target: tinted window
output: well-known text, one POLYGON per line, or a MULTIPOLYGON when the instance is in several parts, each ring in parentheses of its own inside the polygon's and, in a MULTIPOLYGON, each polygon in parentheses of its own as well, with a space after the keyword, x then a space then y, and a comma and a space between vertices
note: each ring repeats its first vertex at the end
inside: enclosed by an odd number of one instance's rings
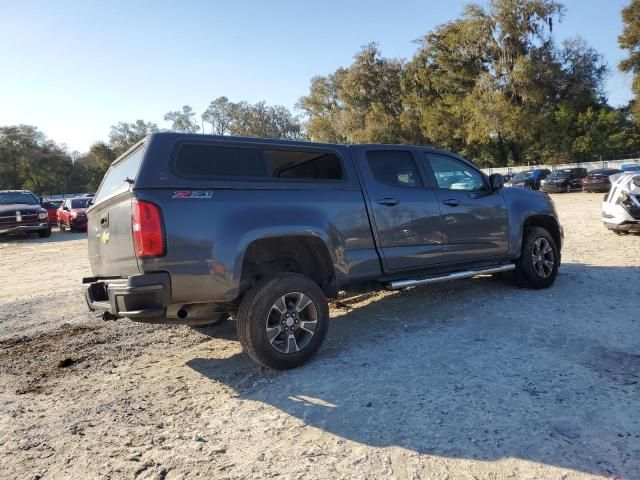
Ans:
POLYGON ((143 154, 143 147, 141 147, 110 167, 105 176, 94 198, 94 203, 99 203, 105 199, 127 191, 131 185, 129 182, 135 179, 139 169, 143 154))
POLYGON ((516 174, 513 178, 515 180, 529 180, 534 172, 530 171, 524 171, 526 172, 521 172, 516 174))
POLYGON ((473 191, 481 190, 486 188, 484 180, 480 173, 465 163, 449 157, 435 154, 429 154, 427 158, 435 176, 438 187, 444 189, 456 190, 473 191))
POLYGON ((420 187, 422 184, 416 165, 410 152, 406 151, 393 151, 384 150, 380 151, 371 151, 367 152, 367 159, 371 170, 374 176, 379 182, 400 187, 420 187))
POLYGON ((185 144, 180 147, 176 163, 176 169, 178 174, 190 177, 230 177, 234 176, 257 177, 266 177, 270 176, 262 159, 259 150, 250 148, 241 148, 185 144))
POLYGON ((334 180, 341 180, 343 177, 342 169, 340 161, 335 154, 318 152, 283 150, 262 150, 262 155, 267 166, 274 178, 299 179, 334 180))
POLYGON ((39 203, 38 199, 35 195, 30 192, 26 191, 27 192, 4 192, 0 193, 0 204, 8 205, 9 204, 24 204, 35 205, 39 203))
POLYGON ((88 198, 84 198, 82 199, 77 199, 71 200, 71 208, 87 208, 90 199, 88 198))
POLYGON ((343 178, 343 173, 340 161, 335 154, 323 152, 302 150, 277 150, 207 145, 196 145, 184 144, 179 150, 175 165, 177 174, 181 176, 210 178, 223 177, 241 177, 316 180, 339 180, 343 178))

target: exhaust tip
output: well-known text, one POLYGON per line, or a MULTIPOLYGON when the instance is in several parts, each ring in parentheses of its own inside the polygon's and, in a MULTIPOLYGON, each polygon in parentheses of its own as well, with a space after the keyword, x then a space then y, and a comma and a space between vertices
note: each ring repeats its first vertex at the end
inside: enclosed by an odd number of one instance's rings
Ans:
POLYGON ((183 319, 185 319, 188 315, 188 313, 186 309, 182 308, 178 310, 177 313, 178 318, 183 319))

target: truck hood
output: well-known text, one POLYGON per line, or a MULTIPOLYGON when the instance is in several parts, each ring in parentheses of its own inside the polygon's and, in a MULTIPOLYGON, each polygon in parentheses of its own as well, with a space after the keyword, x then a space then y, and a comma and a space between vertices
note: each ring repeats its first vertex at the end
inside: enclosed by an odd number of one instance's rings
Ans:
POLYGON ((12 212, 12 213, 18 210, 25 211, 29 210, 38 211, 42 211, 43 207, 38 204, 25 204, 18 203, 14 204, 0 204, 0 217, 4 213, 12 212))

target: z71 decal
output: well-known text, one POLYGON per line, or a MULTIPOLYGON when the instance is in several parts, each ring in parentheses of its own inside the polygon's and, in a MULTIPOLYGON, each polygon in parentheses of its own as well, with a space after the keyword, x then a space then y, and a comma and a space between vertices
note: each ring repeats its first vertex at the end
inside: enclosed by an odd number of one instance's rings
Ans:
POLYGON ((174 191, 172 198, 175 199, 211 199, 213 196, 213 192, 209 191, 174 191))

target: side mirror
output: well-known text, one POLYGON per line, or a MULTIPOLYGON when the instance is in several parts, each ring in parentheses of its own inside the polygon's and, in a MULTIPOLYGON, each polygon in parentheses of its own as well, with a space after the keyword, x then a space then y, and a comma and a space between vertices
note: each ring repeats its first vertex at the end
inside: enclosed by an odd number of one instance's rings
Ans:
POLYGON ((501 174, 497 173, 490 175, 489 179, 492 191, 496 191, 504 187, 504 178, 501 174))

